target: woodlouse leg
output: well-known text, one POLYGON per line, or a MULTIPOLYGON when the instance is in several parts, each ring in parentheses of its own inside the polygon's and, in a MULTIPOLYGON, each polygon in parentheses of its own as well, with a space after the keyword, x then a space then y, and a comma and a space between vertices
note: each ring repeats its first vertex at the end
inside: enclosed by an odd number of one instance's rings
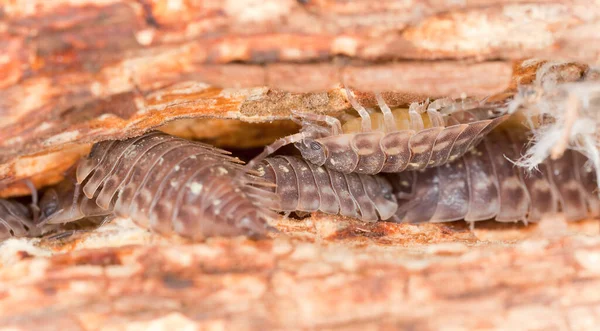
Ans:
POLYGON ((427 114, 433 127, 444 127, 445 125, 444 119, 441 113, 440 114, 440 109, 448 104, 453 99, 446 98, 442 99, 438 99, 428 105, 427 110, 427 114))
POLYGON ((427 113, 430 120, 432 124, 432 127, 444 127, 444 121, 443 117, 439 112, 431 110, 428 110, 427 113))
POLYGON ((71 211, 73 214, 74 209, 77 208, 77 202, 79 201, 80 191, 81 191, 80 188, 81 184, 76 182, 74 192, 73 199, 71 207, 71 211))
POLYGON ((422 111, 423 106, 418 104, 419 103, 412 103, 409 107, 409 115, 410 121, 409 128, 414 131, 416 132, 420 131, 424 129, 424 125, 423 120, 420 114, 422 111))
POLYGON ((361 124, 361 128, 362 132, 368 132, 372 131, 372 127, 370 115, 366 109, 361 105, 358 102, 354 97, 351 91, 346 87, 345 88, 345 92, 346 90, 347 97, 350 102, 352 106, 359 114, 362 120, 361 124))
POLYGON ((454 100, 450 98, 446 97, 446 98, 437 99, 429 105, 428 109, 435 109, 440 113, 445 115, 450 114, 454 112, 477 108, 482 102, 477 100, 464 97, 459 103, 454 100))
MULTIPOLYGON (((322 115, 310 113, 302 113, 292 109, 291 113, 295 116, 302 119, 315 122, 324 122, 330 126, 332 130, 331 135, 338 135, 342 133, 342 126, 340 122, 337 118, 330 116, 326 115, 322 115)), ((302 123, 303 125, 306 123, 302 123)))
POLYGON ((385 102, 385 101, 381 95, 378 91, 375 95, 378 105, 382 112, 384 117, 385 128, 386 132, 393 132, 397 130, 397 128, 394 116, 389 107, 385 102))
POLYGON ((453 105, 454 104, 454 100, 450 98, 446 97, 444 98, 436 99, 428 105, 427 110, 431 110, 440 111, 449 107, 453 105))

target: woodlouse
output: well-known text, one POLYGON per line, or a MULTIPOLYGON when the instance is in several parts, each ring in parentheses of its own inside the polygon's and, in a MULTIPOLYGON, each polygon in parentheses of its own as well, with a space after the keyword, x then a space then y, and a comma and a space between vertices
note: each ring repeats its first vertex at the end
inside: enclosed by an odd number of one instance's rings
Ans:
POLYGON ((253 237, 263 236, 268 230, 268 220, 273 212, 261 206, 263 201, 269 201, 277 198, 274 194, 261 188, 260 179, 242 171, 241 161, 228 155, 226 151, 204 144, 174 137, 154 130, 142 136, 120 141, 106 141, 95 144, 88 157, 77 165, 75 186, 67 181, 45 193, 40 204, 42 211, 42 222, 54 224, 74 221, 84 217, 111 214, 132 218, 138 225, 166 234, 174 232, 193 239, 199 239, 211 236, 224 236, 247 235, 253 237))
POLYGON ((31 208, 29 208, 21 203, 13 200, 4 199, 0 199, 0 241, 13 237, 35 236, 40 234, 40 229, 35 226, 33 213, 31 208))
POLYGON ((27 206, 22 203, 12 199, 0 199, 0 241, 13 237, 32 237, 39 236, 53 229, 53 226, 38 226, 40 212, 38 204, 38 196, 37 191, 31 181, 25 180, 25 184, 29 187, 32 193, 31 198, 31 203, 27 206))
POLYGON ((494 130, 477 146, 457 161, 435 168, 388 175, 397 195, 399 206, 395 221, 414 223, 427 222, 443 222, 463 219, 468 222, 492 219, 502 222, 512 222, 516 221, 533 222, 539 221, 546 215, 552 215, 562 212, 567 220, 578 220, 600 216, 600 199, 595 191, 597 187, 595 175, 592 169, 586 166, 587 159, 577 151, 569 150, 558 160, 548 160, 539 166, 539 171, 528 172, 514 165, 510 160, 516 160, 528 140, 525 133, 516 129, 502 128, 494 130))
POLYGON ((282 138, 265 148, 263 152, 248 164, 248 168, 252 168, 263 159, 285 145, 294 143, 305 159, 316 165, 326 167, 344 173, 376 174, 381 172, 390 173, 436 167, 451 161, 461 156, 471 147, 475 145, 490 131, 507 118, 503 110, 493 106, 478 107, 479 103, 457 110, 457 103, 448 99, 441 99, 421 105, 414 103, 407 109, 397 109, 393 112, 386 104, 380 94, 376 93, 376 98, 382 114, 371 114, 357 102, 350 91, 346 89, 348 99, 361 117, 342 125, 338 119, 331 116, 299 113, 293 112, 294 116, 299 117, 302 127, 299 133, 282 138))
POLYGON ((346 174, 320 166, 317 166, 298 157, 292 156, 277 156, 266 158, 257 168, 258 173, 267 181, 276 185, 271 189, 279 196, 279 200, 274 200, 268 207, 274 210, 286 212, 300 211, 305 212, 319 211, 330 214, 338 214, 368 221, 387 220, 395 214, 398 205, 389 182, 381 176, 351 173, 346 174))

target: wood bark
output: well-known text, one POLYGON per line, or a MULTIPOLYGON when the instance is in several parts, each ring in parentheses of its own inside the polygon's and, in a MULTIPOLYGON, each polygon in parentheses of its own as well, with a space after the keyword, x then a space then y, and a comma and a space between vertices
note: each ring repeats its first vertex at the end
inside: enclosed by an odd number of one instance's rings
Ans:
POLYGON ((276 225, 285 232, 267 240, 255 242, 241 238, 229 240, 216 239, 194 244, 153 237, 138 229, 109 228, 57 245, 55 240, 29 243, 16 240, 2 247, 5 266, 0 269, 0 325, 22 329, 91 330, 162 329, 171 328, 251 330, 317 328, 331 329, 492 330, 591 330, 600 323, 600 245, 597 221, 572 224, 562 235, 577 231, 580 235, 550 236, 541 227, 501 226, 491 223, 477 226, 474 233, 461 225, 397 225, 385 223, 363 224, 348 220, 317 215, 314 219, 283 221, 276 225), (71 252, 46 257, 53 250, 71 252))
MULTIPOLYGON (((223 147, 257 147, 298 129, 287 120, 292 110, 339 116, 353 112, 341 86, 353 88, 361 105, 375 107, 374 91, 381 91, 389 106, 400 107, 429 98, 464 95, 502 100, 512 97, 523 84, 541 85, 598 78, 600 4, 582 0, 470 0, 349 1, 331 0, 56 0, 0 0, 0 197, 30 194, 24 178, 40 188, 59 182, 66 171, 99 140, 128 138, 156 128, 189 138, 199 138, 223 147)), ((472 231, 463 223, 408 225, 384 223, 367 224, 317 213, 303 220, 281 219, 272 224, 281 232, 263 241, 215 238, 199 244, 150 234, 121 219, 62 238, 23 239, 0 242, 0 329, 110 330, 155 329, 275 329, 548 330, 591 330, 600 324, 600 243, 597 220, 566 225, 558 217, 530 226, 482 222, 472 231)))
MULTIPOLYGON (((133 136, 176 119, 199 117, 235 118, 253 122, 287 118, 290 109, 337 115, 350 108, 340 84, 364 91, 389 91, 386 100, 394 107, 429 97, 511 95, 516 89, 516 85, 533 79, 519 80, 520 62, 513 62, 533 55, 549 59, 554 68, 567 65, 572 75, 558 79, 576 80, 591 70, 586 64, 596 64, 595 26, 600 7, 585 1, 518 1, 480 0, 461 3, 446 0, 426 1, 387 1, 279 0, 257 1, 76 0, 42 1, 19 0, 0 3, 0 130, 0 190, 20 179, 39 175, 50 169, 36 160, 39 155, 75 148, 106 139, 119 139, 133 136), (571 60, 584 61, 579 65, 572 65, 571 60), (19 163, 38 167, 17 167, 19 163)), ((73 158, 66 157, 48 178, 58 178, 73 158)), ((536 69, 546 61, 532 59, 526 67, 536 69)), ((38 188, 54 181, 33 179, 38 188)), ((360 100, 368 106, 374 104, 371 96, 360 100)))

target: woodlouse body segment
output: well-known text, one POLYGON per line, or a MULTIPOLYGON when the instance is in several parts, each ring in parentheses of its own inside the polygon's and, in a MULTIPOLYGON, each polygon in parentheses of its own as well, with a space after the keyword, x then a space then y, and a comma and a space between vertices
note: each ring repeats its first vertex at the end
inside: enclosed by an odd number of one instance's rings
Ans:
POLYGON ((358 174, 354 173, 346 174, 322 166, 318 166, 294 156, 278 156, 266 158, 258 167, 258 171, 266 181, 276 185, 272 190, 279 198, 267 207, 271 209, 286 212, 312 212, 319 211, 330 214, 338 214, 371 222, 379 220, 387 220, 395 214, 397 207, 396 199, 392 192, 392 186, 385 178, 378 176, 358 174))
POLYGON ((522 132, 501 128, 493 131, 485 137, 483 142, 472 149, 460 159, 435 168, 388 175, 398 197, 399 207, 395 217, 396 221, 413 223, 430 222, 443 222, 463 219, 469 222, 492 219, 502 222, 537 222, 547 215, 552 215, 562 212, 568 221, 600 216, 600 200, 595 191, 597 187, 595 175, 591 168, 586 167, 586 158, 578 152, 569 150, 558 160, 548 160, 539 167, 539 171, 528 173, 514 165, 510 160, 517 160, 527 140, 522 132))
POLYGON ((262 207, 262 201, 276 199, 276 195, 248 183, 261 184, 253 175, 240 173, 242 167, 239 160, 228 155, 228 152, 207 145, 178 138, 154 131, 142 136, 121 141, 107 141, 96 144, 88 157, 79 164, 77 171, 77 184, 58 187, 43 202, 42 207, 53 204, 57 206, 54 212, 46 216, 44 221, 50 223, 62 223, 76 220, 84 217, 111 214, 124 217, 130 217, 141 226, 163 234, 176 233, 195 240, 211 236, 231 236, 238 235, 261 236, 267 232, 267 221, 271 216, 270 211, 262 207))
POLYGON ((375 94, 382 113, 370 113, 356 101, 350 91, 346 89, 349 101, 361 117, 342 124, 335 118, 325 115, 303 114, 292 112, 299 120, 302 127, 300 133, 282 138, 266 148, 264 152, 249 163, 248 167, 252 168, 268 155, 285 145, 293 143, 301 153, 303 158, 318 166, 322 166, 344 173, 376 174, 382 172, 390 173, 436 167, 456 159, 464 154, 494 128, 508 118, 503 109, 493 105, 481 106, 477 104, 469 105, 467 109, 457 110, 454 102, 436 100, 430 104, 412 104, 409 109, 390 109, 379 94, 375 94), (439 110, 435 107, 446 107, 439 110))

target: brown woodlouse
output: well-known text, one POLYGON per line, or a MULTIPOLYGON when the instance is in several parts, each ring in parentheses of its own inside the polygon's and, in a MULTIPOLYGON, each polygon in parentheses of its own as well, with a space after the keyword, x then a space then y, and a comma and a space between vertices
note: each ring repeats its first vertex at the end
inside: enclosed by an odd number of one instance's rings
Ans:
POLYGON ((360 117, 342 124, 338 119, 330 116, 292 112, 300 121, 302 127, 299 133, 282 138, 266 147, 264 151, 247 165, 248 169, 254 168, 260 161, 283 146, 294 143, 305 159, 316 165, 326 167, 344 173, 376 174, 381 172, 392 173, 436 167, 458 158, 475 145, 490 131, 501 123, 508 117, 503 109, 491 105, 480 107, 478 103, 466 107, 449 99, 439 99, 430 104, 412 104, 409 109, 397 109, 393 111, 387 105, 380 94, 375 93, 381 114, 371 114, 357 102, 350 91, 346 89, 348 98, 360 117))
POLYGON ((38 205, 38 198, 37 191, 31 181, 25 179, 25 184, 30 188, 32 193, 31 197, 32 199, 31 203, 27 206, 22 203, 12 199, 0 199, 0 241, 13 237, 32 237, 39 236, 53 229, 53 226, 38 226, 38 223, 40 211, 38 205))
POLYGON ((469 222, 492 219, 502 222, 537 222, 547 215, 552 215, 562 212, 567 220, 578 220, 600 216, 600 201, 596 191, 597 185, 594 171, 586 165, 587 159, 577 151, 569 150, 558 160, 548 160, 539 167, 538 171, 529 172, 514 165, 510 160, 517 160, 527 141, 526 133, 512 128, 498 128, 484 138, 483 142, 456 161, 436 168, 388 175, 398 199, 399 206, 395 219, 396 221, 412 223, 429 222, 444 222, 464 219, 469 222))
POLYGON ((390 184, 383 176, 351 173, 346 174, 320 166, 317 166, 298 157, 292 156, 278 156, 267 158, 256 168, 261 177, 276 185, 271 189, 280 197, 267 207, 271 209, 286 212, 312 212, 319 211, 330 214, 339 214, 367 221, 387 220, 395 214, 398 205, 390 184))
POLYGON ((35 226, 33 210, 17 201, 5 199, 0 199, 0 241, 13 237, 36 236, 41 233, 41 229, 35 226))
POLYGON ((229 156, 227 152, 208 145, 171 136, 154 130, 142 136, 121 141, 106 141, 95 144, 88 157, 80 162, 76 170, 76 184, 68 181, 46 192, 40 204, 43 223, 57 224, 74 221, 84 217, 111 214, 132 218, 138 225, 165 234, 173 232, 192 239, 199 239, 211 236, 226 236, 247 235, 251 237, 262 237, 269 229, 267 221, 274 213, 261 206, 264 202, 277 199, 276 195, 261 188, 262 180, 247 173, 241 173, 243 167, 238 159, 229 156))

